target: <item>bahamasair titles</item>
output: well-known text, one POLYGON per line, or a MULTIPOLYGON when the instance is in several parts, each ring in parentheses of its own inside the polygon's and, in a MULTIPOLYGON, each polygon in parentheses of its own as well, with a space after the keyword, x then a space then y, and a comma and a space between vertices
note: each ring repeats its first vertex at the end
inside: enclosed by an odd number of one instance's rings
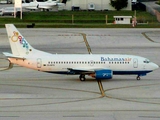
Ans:
POLYGON ((139 80, 141 76, 145 76, 146 74, 151 72, 159 68, 159 66, 148 59, 143 57, 133 55, 113 54, 52 54, 38 50, 32 47, 22 35, 16 28, 13 24, 5 24, 6 28, 10 45, 11 47, 12 53, 3 52, 7 59, 10 63, 9 68, 12 68, 14 63, 21 66, 39 71, 50 73, 60 74, 71 75, 79 75, 79 79, 82 81, 86 80, 85 76, 88 75, 98 80, 99 79, 110 79, 115 75, 136 75, 136 79, 139 80))

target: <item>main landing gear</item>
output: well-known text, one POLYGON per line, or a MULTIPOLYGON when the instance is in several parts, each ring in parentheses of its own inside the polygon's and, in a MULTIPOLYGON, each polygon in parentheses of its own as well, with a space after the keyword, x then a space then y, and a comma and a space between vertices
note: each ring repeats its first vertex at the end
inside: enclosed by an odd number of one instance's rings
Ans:
POLYGON ((79 77, 79 78, 81 81, 85 81, 86 79, 84 74, 81 74, 79 77))
MULTIPOLYGON (((86 79, 84 74, 81 74, 79 77, 80 81, 85 81, 86 79)), ((138 75, 136 78, 137 80, 141 80, 140 76, 138 75)))
POLYGON ((141 79, 139 75, 138 75, 136 79, 139 80, 141 79))

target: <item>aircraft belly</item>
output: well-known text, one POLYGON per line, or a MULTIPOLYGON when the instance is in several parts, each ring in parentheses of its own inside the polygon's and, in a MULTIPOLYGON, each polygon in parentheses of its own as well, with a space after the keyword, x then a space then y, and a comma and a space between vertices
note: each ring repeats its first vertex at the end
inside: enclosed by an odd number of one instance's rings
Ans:
POLYGON ((113 71, 113 74, 116 75, 136 75, 145 74, 153 71, 151 70, 140 70, 138 71, 113 71))

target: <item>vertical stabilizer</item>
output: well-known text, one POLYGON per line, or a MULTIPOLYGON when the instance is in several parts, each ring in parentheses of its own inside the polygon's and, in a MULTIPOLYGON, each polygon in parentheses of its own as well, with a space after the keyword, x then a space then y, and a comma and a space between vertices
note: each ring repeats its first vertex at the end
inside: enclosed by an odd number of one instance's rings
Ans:
POLYGON ((33 48, 25 39, 21 34, 16 28, 13 24, 5 24, 7 33, 8 35, 9 42, 11 47, 12 53, 13 55, 18 56, 25 56, 29 54, 33 49, 33 48))

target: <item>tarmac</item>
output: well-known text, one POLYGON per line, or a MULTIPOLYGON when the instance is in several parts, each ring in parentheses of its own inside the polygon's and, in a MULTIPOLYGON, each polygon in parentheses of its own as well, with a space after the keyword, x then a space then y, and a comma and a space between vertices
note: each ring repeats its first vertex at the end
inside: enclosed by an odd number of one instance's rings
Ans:
MULTIPOLYGON (((88 76, 86 82, 81 82, 78 76, 61 75, 45 73, 36 71, 21 67, 15 65, 11 70, 0 71, 0 119, 3 120, 60 120, 71 120, 69 119, 80 120, 84 119, 91 120, 152 120, 150 119, 159 120, 160 118, 160 86, 159 69, 151 73, 146 76, 142 77, 140 81, 136 81, 136 76, 113 76, 113 79, 101 81, 104 89, 105 95, 103 98, 96 80, 88 76)), ((40 50, 56 54, 89 54, 90 51, 93 54, 128 54, 142 56, 147 58, 159 65, 160 65, 160 29, 138 29, 134 28, 130 29, 34 29, 22 29, 18 29, 32 46, 40 50)), ((0 70, 3 70, 8 67, 8 61, 5 60, 1 52, 11 52, 5 29, 0 29, 0 70)))

